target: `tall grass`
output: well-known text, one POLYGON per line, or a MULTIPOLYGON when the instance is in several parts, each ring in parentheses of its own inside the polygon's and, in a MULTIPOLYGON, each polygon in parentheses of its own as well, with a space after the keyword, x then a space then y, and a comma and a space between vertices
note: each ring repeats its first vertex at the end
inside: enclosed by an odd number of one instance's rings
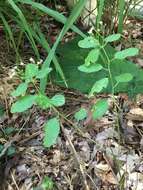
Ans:
MULTIPOLYGON (((52 60, 54 64, 57 71, 60 75, 62 79, 66 82, 64 75, 56 57, 55 54, 56 49, 59 43, 64 36, 65 34, 70 28, 75 32, 83 37, 86 35, 75 26, 73 24, 74 22, 78 17, 86 1, 87 0, 80 0, 77 4, 77 5, 68 19, 62 14, 57 11, 53 10, 48 7, 43 5, 42 3, 38 3, 33 0, 3 0, 1 1, 0 2, 0 18, 5 31, 7 33, 16 53, 16 56, 19 57, 19 51, 18 53, 19 46, 21 42, 20 40, 22 34, 25 34, 31 45, 38 60, 40 57, 39 52, 37 46, 40 43, 42 47, 46 50, 48 56, 44 62, 43 68, 44 67, 46 67, 50 65, 50 64, 52 60), (38 27, 36 27, 36 32, 34 27, 33 27, 34 20, 32 13, 34 10, 38 11, 52 17, 56 20, 64 25, 64 26, 57 39, 54 45, 51 49, 44 35, 38 27), (9 25, 9 21, 12 22, 17 25, 20 31, 21 31, 19 37, 18 43, 17 44, 14 38, 14 34, 10 24, 9 25), (27 15, 29 15, 30 19, 30 21, 32 17, 33 23, 31 23, 28 19, 27 15), (28 5, 28 9, 27 11, 27 7, 28 5)), ((44 89, 46 85, 41 80, 41 88, 44 89)))

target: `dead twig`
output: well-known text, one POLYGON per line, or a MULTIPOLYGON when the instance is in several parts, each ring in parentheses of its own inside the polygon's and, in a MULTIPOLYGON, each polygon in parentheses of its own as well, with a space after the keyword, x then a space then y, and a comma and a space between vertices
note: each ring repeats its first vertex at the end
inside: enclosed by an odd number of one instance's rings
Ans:
POLYGON ((76 160, 79 166, 80 170, 83 180, 85 187, 86 190, 90 190, 87 182, 85 173, 82 165, 78 154, 77 153, 72 142, 71 141, 71 140, 67 134, 66 133, 62 124, 61 122, 61 127, 64 134, 67 139, 72 151, 74 154, 76 160))

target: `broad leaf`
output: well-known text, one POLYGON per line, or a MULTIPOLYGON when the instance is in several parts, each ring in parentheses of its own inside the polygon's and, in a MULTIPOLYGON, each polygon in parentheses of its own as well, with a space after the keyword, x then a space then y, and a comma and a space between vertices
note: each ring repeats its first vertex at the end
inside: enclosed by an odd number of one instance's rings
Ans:
POLYGON ((44 78, 51 72, 52 68, 47 67, 45 68, 41 68, 43 69, 39 70, 36 76, 36 78, 40 79, 44 78))
POLYGON ((115 34, 107 36, 104 40, 106 43, 116 41, 120 39, 121 35, 122 34, 115 34))
POLYGON ((102 91, 104 87, 105 88, 106 88, 108 84, 109 81, 108 78, 104 78, 100 80, 99 80, 96 82, 95 83, 92 88, 89 94, 90 97, 94 95, 94 93, 98 93, 102 91))
POLYGON ((45 134, 44 139, 43 145, 46 147, 48 147, 48 148, 56 143, 56 140, 58 136, 60 131, 60 127, 59 122, 57 118, 53 118, 51 119, 45 124, 44 129, 44 136, 45 134))
POLYGON ((56 107, 63 106, 65 103, 65 97, 63 95, 59 94, 56 95, 51 98, 51 103, 56 107))
POLYGON ((22 97, 22 98, 13 104, 12 105, 11 109, 11 113, 18 113, 23 112, 32 107, 32 106, 35 102, 36 96, 34 95, 29 95, 22 97))
POLYGON ((108 104, 107 100, 102 100, 104 99, 100 100, 97 102, 96 103, 93 107, 92 111, 93 117, 93 119, 96 119, 94 120, 102 118, 103 115, 107 112, 108 108, 108 104))
POLYGON ((139 51, 139 49, 135 48, 130 48, 123 50, 115 53, 114 58, 117 59, 124 59, 131 56, 135 56, 138 55, 139 51))
POLYGON ((16 96, 24 95, 25 94, 28 87, 27 83, 23 83, 19 84, 19 86, 15 89, 17 90, 15 90, 10 94, 14 97, 18 97, 16 96))
MULTIPOLYGON (((77 44, 81 38, 77 37, 76 38, 64 44, 59 46, 57 52, 59 56, 59 61, 65 75, 68 86, 70 88, 76 89, 82 92, 87 94, 91 89, 95 82, 103 78, 107 77, 107 72, 103 69, 98 72, 94 73, 88 73, 81 72, 77 69, 80 65, 84 64, 85 59, 87 56, 90 50, 88 49, 82 49, 77 46, 77 44)), ((130 73, 134 76, 133 80, 129 83, 121 83, 116 87, 115 92, 115 93, 124 92, 131 96, 135 96, 134 95, 139 93, 143 93, 143 73, 142 69, 139 68, 137 64, 134 64, 133 62, 125 60, 113 60, 110 66, 112 74, 113 79, 114 77, 124 73, 130 73)), ((57 73, 55 69, 51 74, 52 80, 57 84, 65 87, 64 83, 61 79, 58 73, 57 73)), ((113 58, 115 51, 112 46, 108 43, 105 47, 106 52, 110 59, 114 59, 113 58)), ((106 57, 104 61, 105 54, 101 51, 100 54, 98 61, 103 67, 107 67, 106 61, 106 57)), ((111 81, 109 81, 109 83, 107 87, 102 90, 102 92, 107 93, 112 93, 112 88, 111 81)), ((117 81, 112 81, 115 82, 117 81)))
POLYGON ((78 68, 79 71, 87 73, 91 73, 100 71, 103 67, 102 65, 98 64, 94 64, 87 67, 84 63, 82 66, 81 64, 78 68))
POLYGON ((33 77, 35 77, 38 73, 38 66, 35 64, 28 64, 27 66, 26 64, 25 74, 25 78, 27 81, 31 81, 33 77))
POLYGON ((85 119, 87 116, 87 110, 85 108, 81 108, 78 112, 76 112, 74 116, 77 121, 79 121, 85 119))
POLYGON ((90 51, 86 59, 85 60, 85 64, 86 66, 90 66, 90 64, 95 63, 98 59, 99 58, 100 50, 98 49, 94 49, 90 51))
POLYGON ((89 36, 91 37, 87 37, 82 40, 81 39, 78 43, 78 46, 82 48, 95 48, 99 46, 99 41, 94 38, 95 37, 89 36))
POLYGON ((115 77, 115 78, 117 82, 118 83, 122 83, 131 81, 133 79, 133 75, 129 73, 125 73, 120 75, 119 75, 115 77))
POLYGON ((42 94, 39 94, 36 99, 36 103, 39 107, 43 109, 47 109, 47 108, 51 107, 52 103, 51 105, 51 100, 46 96, 42 94))

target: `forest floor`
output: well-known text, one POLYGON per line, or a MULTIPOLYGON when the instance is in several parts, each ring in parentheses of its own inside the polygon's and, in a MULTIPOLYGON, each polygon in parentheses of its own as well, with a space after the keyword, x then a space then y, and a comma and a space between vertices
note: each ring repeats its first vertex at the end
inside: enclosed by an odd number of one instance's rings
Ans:
MULTIPOLYGON (((17 74, 13 76, 15 61, 15 54, 11 49, 7 50, 7 43, 1 34, 0 45, 0 134, 0 149, 3 144, 4 148, 0 153, 0 189, 5 190, 29 190, 33 188, 40 190, 52 190, 52 182, 55 190, 119 190, 143 190, 143 95, 139 94, 133 101, 125 94, 119 94, 115 97, 119 110, 115 112, 114 105, 110 94, 100 94, 90 101, 86 95, 75 90, 63 88, 50 83, 47 88, 47 95, 50 96, 58 92, 64 94, 66 98, 66 104, 58 110, 64 115, 61 119, 61 132, 56 144, 49 149, 44 148, 42 144, 44 134, 43 131, 43 123, 54 114, 52 111, 42 111, 34 107, 24 114, 16 114, 12 115, 9 110, 13 100, 10 95, 11 91, 19 84, 19 78, 17 74), (96 121, 92 121, 90 110, 85 121, 77 122, 73 116, 80 108, 90 109, 91 103, 103 97, 108 99, 110 109, 101 120, 96 121), (44 189, 44 185, 50 186, 44 189), (117 124, 117 117, 119 123, 117 124)), ((134 20, 130 20, 126 28, 124 37, 123 45, 126 47, 137 46, 140 50, 140 55, 131 60, 143 68, 143 30, 141 21, 134 20)), ((22 53, 22 57, 24 64, 28 63, 33 54, 29 48, 25 47, 22 53)))

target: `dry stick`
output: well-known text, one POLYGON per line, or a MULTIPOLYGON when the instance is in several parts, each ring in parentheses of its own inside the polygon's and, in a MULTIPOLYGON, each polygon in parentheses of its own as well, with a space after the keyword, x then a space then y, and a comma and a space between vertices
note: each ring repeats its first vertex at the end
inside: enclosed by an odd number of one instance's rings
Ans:
POLYGON ((88 185, 84 171, 84 170, 80 161, 79 156, 78 156, 73 144, 71 141, 71 140, 66 133, 62 124, 61 122, 61 127, 63 132, 67 139, 70 146, 72 150, 72 152, 73 152, 79 166, 81 172, 82 178, 83 176, 83 181, 85 185, 86 190, 90 190, 88 185))
POLYGON ((18 186, 14 177, 12 173, 11 172, 11 176, 14 184, 17 190, 20 190, 18 186))

